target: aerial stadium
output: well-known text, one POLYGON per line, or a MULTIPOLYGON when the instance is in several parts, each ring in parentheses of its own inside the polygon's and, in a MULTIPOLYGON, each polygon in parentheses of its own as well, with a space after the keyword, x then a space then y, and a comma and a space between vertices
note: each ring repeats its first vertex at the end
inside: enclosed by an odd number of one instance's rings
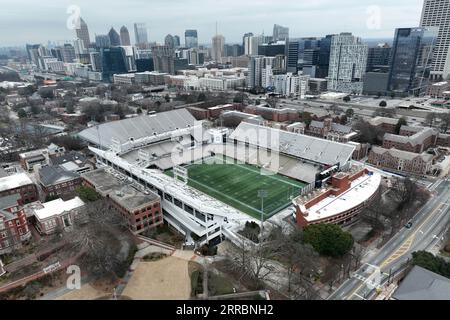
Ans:
POLYGON ((234 131, 227 128, 208 128, 207 122, 198 122, 185 108, 102 124, 87 129, 79 133, 80 138, 88 142, 91 150, 96 156, 98 165, 112 168, 159 195, 165 221, 186 236, 187 242, 193 242, 192 235, 196 235, 200 244, 225 237, 233 239, 237 231, 248 221, 267 220, 290 207, 297 208, 297 215, 307 216, 307 210, 299 204, 327 187, 327 181, 336 173, 349 171, 354 146, 249 123, 243 121, 234 131))

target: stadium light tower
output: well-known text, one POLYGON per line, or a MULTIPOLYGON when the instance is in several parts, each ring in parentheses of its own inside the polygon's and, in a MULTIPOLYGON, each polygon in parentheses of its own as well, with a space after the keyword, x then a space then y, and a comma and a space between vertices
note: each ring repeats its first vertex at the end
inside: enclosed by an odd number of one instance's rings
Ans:
POLYGON ((264 214, 264 197, 265 199, 268 195, 268 194, 267 190, 259 190, 258 193, 258 197, 261 198, 261 221, 260 236, 262 237, 263 228, 264 214))

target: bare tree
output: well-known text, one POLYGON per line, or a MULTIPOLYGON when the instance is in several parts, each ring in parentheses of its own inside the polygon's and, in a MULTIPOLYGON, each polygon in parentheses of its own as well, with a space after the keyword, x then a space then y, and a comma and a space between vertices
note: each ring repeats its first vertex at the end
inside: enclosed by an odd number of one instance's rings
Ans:
POLYGON ((72 230, 63 234, 64 238, 68 243, 70 252, 77 254, 81 254, 81 264, 90 274, 96 278, 115 278, 122 271, 127 258, 128 250, 123 251, 124 232, 126 229, 126 220, 116 210, 111 208, 107 200, 100 200, 86 205, 82 213, 75 220, 72 230))

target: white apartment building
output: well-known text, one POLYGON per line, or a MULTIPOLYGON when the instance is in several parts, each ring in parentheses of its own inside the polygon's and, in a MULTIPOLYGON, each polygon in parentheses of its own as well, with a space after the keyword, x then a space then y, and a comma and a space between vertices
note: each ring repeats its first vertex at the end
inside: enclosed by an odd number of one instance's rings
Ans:
POLYGON ((114 83, 117 84, 131 85, 135 83, 135 74, 133 73, 129 73, 131 74, 114 74, 113 79, 114 79, 114 83))
POLYGON ((366 69, 368 53, 368 46, 362 43, 361 39, 352 35, 351 33, 342 33, 332 37, 330 53, 330 58, 328 80, 328 90, 347 93, 362 93, 363 89, 363 79, 366 69))
POLYGON ((287 96, 298 96, 303 99, 305 96, 307 91, 308 85, 309 76, 302 76, 294 75, 291 73, 283 75, 278 75, 272 76, 274 89, 275 93, 281 94, 287 96))
POLYGON ((450 0, 425 0, 424 2, 420 27, 439 27, 438 37, 436 43, 431 74, 432 79, 440 80, 445 80, 449 79, 450 73, 450 0))

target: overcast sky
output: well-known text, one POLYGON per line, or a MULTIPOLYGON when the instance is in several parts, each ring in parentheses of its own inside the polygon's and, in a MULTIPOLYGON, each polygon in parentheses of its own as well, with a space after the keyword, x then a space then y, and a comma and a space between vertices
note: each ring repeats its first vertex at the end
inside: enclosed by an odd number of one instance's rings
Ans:
POLYGON ((364 38, 393 38, 394 29, 400 27, 414 27, 419 25, 423 0, 119 0, 0 0, 0 46, 19 45, 26 43, 45 43, 49 40, 54 41, 72 40, 75 32, 67 28, 67 22, 72 16, 67 11, 72 4, 81 10, 81 15, 88 25, 92 41, 95 34, 106 34, 112 25, 118 31, 122 25, 127 25, 133 42, 134 37, 133 22, 143 22, 147 24, 150 41, 162 42, 166 34, 179 35, 184 43, 184 29, 198 29, 200 43, 209 44, 214 33, 217 20, 219 33, 224 35, 227 43, 240 42, 245 32, 272 34, 274 23, 289 27, 291 37, 317 36, 348 31, 364 38))

